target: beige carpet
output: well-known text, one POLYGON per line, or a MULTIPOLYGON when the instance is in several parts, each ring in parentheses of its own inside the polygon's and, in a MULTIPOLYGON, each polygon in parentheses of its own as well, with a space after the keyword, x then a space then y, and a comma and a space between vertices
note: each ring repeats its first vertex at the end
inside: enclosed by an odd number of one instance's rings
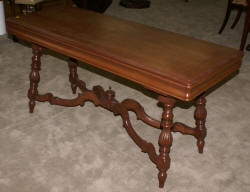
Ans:
MULTIPOLYGON (((31 61, 31 50, 28 44, 23 43, 14 43, 5 37, 0 37, 0 183, 0 192, 7 192, 154 192, 158 191, 181 192, 250 192, 250 127, 249 123, 250 105, 250 54, 246 51, 240 74, 216 89, 208 95, 207 100, 208 115, 207 122, 208 134, 203 155, 198 154, 195 139, 190 136, 185 136, 178 133, 174 134, 174 140, 171 152, 172 161, 166 184, 164 189, 158 189, 157 169, 151 162, 146 154, 142 153, 128 136, 122 125, 121 117, 115 117, 109 112, 101 108, 95 108, 92 103, 87 103, 84 107, 68 108, 57 106, 52 106, 46 103, 37 103, 34 114, 28 114, 28 100, 26 96, 29 85, 28 77, 31 61)), ((151 8, 140 10, 131 10, 118 6, 118 0, 114 0, 112 6, 107 10, 106 14, 115 16, 199 38, 236 48, 239 47, 243 22, 243 17, 234 30, 230 30, 228 25, 222 35, 217 34, 225 12, 227 0, 190 0, 189 4, 181 0, 152 0, 151 8)), ((102 85, 106 90, 110 85, 116 91, 117 99, 133 98, 139 101, 153 117, 160 119, 162 109, 158 106, 154 94, 133 83, 82 64, 78 74, 87 84, 89 88, 95 85, 102 85)), ((39 85, 40 93, 50 91, 60 96, 67 97, 72 97, 68 80, 68 68, 64 57, 47 51, 42 58, 41 81, 39 85)), ((157 145, 159 130, 154 129, 136 120, 135 115, 131 113, 132 122, 136 130, 145 138, 157 145)), ((194 126, 193 115, 194 107, 186 108, 175 107, 175 119, 194 126)))

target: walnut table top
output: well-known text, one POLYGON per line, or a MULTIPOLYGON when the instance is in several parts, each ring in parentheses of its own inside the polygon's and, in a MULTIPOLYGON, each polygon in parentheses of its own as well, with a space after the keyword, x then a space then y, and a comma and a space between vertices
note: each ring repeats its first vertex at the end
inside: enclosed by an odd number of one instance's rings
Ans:
POLYGON ((116 18, 74 8, 60 8, 57 10, 45 10, 28 16, 24 16, 18 19, 14 18, 8 18, 6 23, 9 33, 14 34, 24 39, 72 57, 123 77, 138 83, 162 95, 170 95, 179 99, 189 101, 215 84, 226 76, 239 68, 241 63, 242 52, 229 48, 171 32, 116 18))

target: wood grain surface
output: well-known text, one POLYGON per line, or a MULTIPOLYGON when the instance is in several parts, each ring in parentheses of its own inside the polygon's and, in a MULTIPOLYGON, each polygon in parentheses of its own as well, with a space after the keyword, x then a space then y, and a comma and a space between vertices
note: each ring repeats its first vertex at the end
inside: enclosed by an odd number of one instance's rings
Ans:
POLYGON ((23 39, 58 52, 87 63, 138 83, 162 95, 169 95, 182 100, 189 101, 193 99, 214 85, 233 72, 238 70, 241 64, 242 52, 234 49, 215 44, 171 32, 124 20, 76 8, 65 8, 61 7, 56 9, 49 9, 34 13, 30 15, 19 18, 7 18, 6 22, 8 32, 17 36, 23 39))

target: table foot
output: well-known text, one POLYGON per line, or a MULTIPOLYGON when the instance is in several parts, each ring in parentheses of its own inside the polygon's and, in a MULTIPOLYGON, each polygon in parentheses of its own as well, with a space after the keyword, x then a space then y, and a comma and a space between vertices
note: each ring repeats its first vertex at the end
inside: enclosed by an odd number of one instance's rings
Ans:
POLYGON ((39 72, 41 63, 40 58, 40 53, 42 49, 40 46, 33 44, 32 46, 33 54, 31 67, 31 71, 29 76, 30 82, 30 87, 28 91, 28 97, 30 101, 29 102, 29 109, 30 113, 33 113, 35 105, 36 96, 38 95, 38 84, 40 80, 40 77, 39 72))

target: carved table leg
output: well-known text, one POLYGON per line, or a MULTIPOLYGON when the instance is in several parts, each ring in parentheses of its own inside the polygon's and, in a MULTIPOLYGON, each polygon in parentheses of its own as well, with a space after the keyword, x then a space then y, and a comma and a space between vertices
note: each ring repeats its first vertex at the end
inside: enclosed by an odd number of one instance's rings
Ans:
POLYGON ((28 97, 30 101, 29 102, 29 107, 30 113, 34 113, 33 112, 35 105, 36 96, 38 95, 38 89, 37 91, 39 80, 40 82, 40 77, 39 72, 41 63, 40 58, 40 53, 42 49, 40 46, 33 44, 32 46, 33 54, 31 68, 30 77, 29 75, 30 83, 30 87, 28 91, 28 97))
POLYGON ((196 121, 195 137, 197 138, 197 144, 199 152, 199 153, 203 153, 203 149, 205 144, 204 138, 205 140, 206 134, 206 129, 205 124, 207 113, 205 106, 206 104, 206 100, 204 96, 200 96, 196 101, 196 111, 195 109, 194 117, 196 121))
POLYGON ((167 177, 167 175, 166 171, 169 169, 170 165, 170 159, 169 154, 172 143, 173 137, 172 139, 171 129, 173 126, 173 114, 172 110, 176 101, 176 100, 169 97, 163 97, 161 96, 157 99, 161 102, 164 103, 164 112, 163 112, 161 125, 162 129, 161 134, 160 133, 158 144, 159 142, 160 150, 159 148, 160 153, 157 160, 157 167, 159 170, 158 178, 159 180, 159 187, 164 187, 164 184, 167 177))
POLYGON ((30 112, 33 112, 35 105, 35 101, 40 101, 42 102, 47 101, 54 105, 58 105, 72 107, 80 105, 83 106, 86 101, 92 101, 97 106, 101 106, 111 111, 116 115, 120 115, 122 118, 124 126, 129 135, 137 145, 141 148, 142 152, 147 153, 151 161, 156 164, 159 171, 158 175, 159 187, 163 189, 167 176, 167 171, 170 167, 170 162, 171 160, 169 154, 173 139, 171 132, 179 132, 190 135, 195 136, 197 140, 197 145, 200 153, 202 153, 205 142, 204 141, 206 134, 206 129, 205 124, 207 113, 205 106, 206 102, 204 95, 199 97, 196 101, 196 108, 194 113, 194 117, 196 121, 196 127, 192 128, 182 123, 177 122, 173 123, 173 108, 176 102, 174 98, 166 96, 159 96, 158 101, 164 104, 164 109, 161 121, 155 119, 146 114, 142 106, 134 100, 129 99, 119 102, 115 99, 115 93, 110 89, 106 92, 101 86, 95 86, 92 91, 87 89, 85 83, 78 78, 76 60, 71 58, 68 63, 70 72, 69 79, 73 93, 76 93, 77 86, 81 91, 75 99, 65 99, 53 96, 50 92, 43 95, 38 94, 38 84, 40 80, 39 72, 41 63, 40 60, 40 51, 43 49, 37 45, 32 45, 33 53, 30 77, 30 88, 28 92, 30 112), (162 129, 158 140, 159 148, 159 155, 157 155, 154 145, 141 138, 132 127, 129 116, 129 111, 134 111, 138 119, 158 129, 162 129))
POLYGON ((69 70, 70 72, 69 77, 69 81, 70 81, 73 94, 75 94, 77 89, 77 86, 82 92, 87 91, 86 86, 84 82, 78 78, 77 69, 77 60, 72 58, 70 58, 68 62, 69 70))
POLYGON ((76 93, 77 85, 78 76, 77 71, 77 64, 75 59, 70 58, 68 62, 68 64, 70 72, 69 77, 69 81, 70 81, 73 94, 75 94, 76 93))

